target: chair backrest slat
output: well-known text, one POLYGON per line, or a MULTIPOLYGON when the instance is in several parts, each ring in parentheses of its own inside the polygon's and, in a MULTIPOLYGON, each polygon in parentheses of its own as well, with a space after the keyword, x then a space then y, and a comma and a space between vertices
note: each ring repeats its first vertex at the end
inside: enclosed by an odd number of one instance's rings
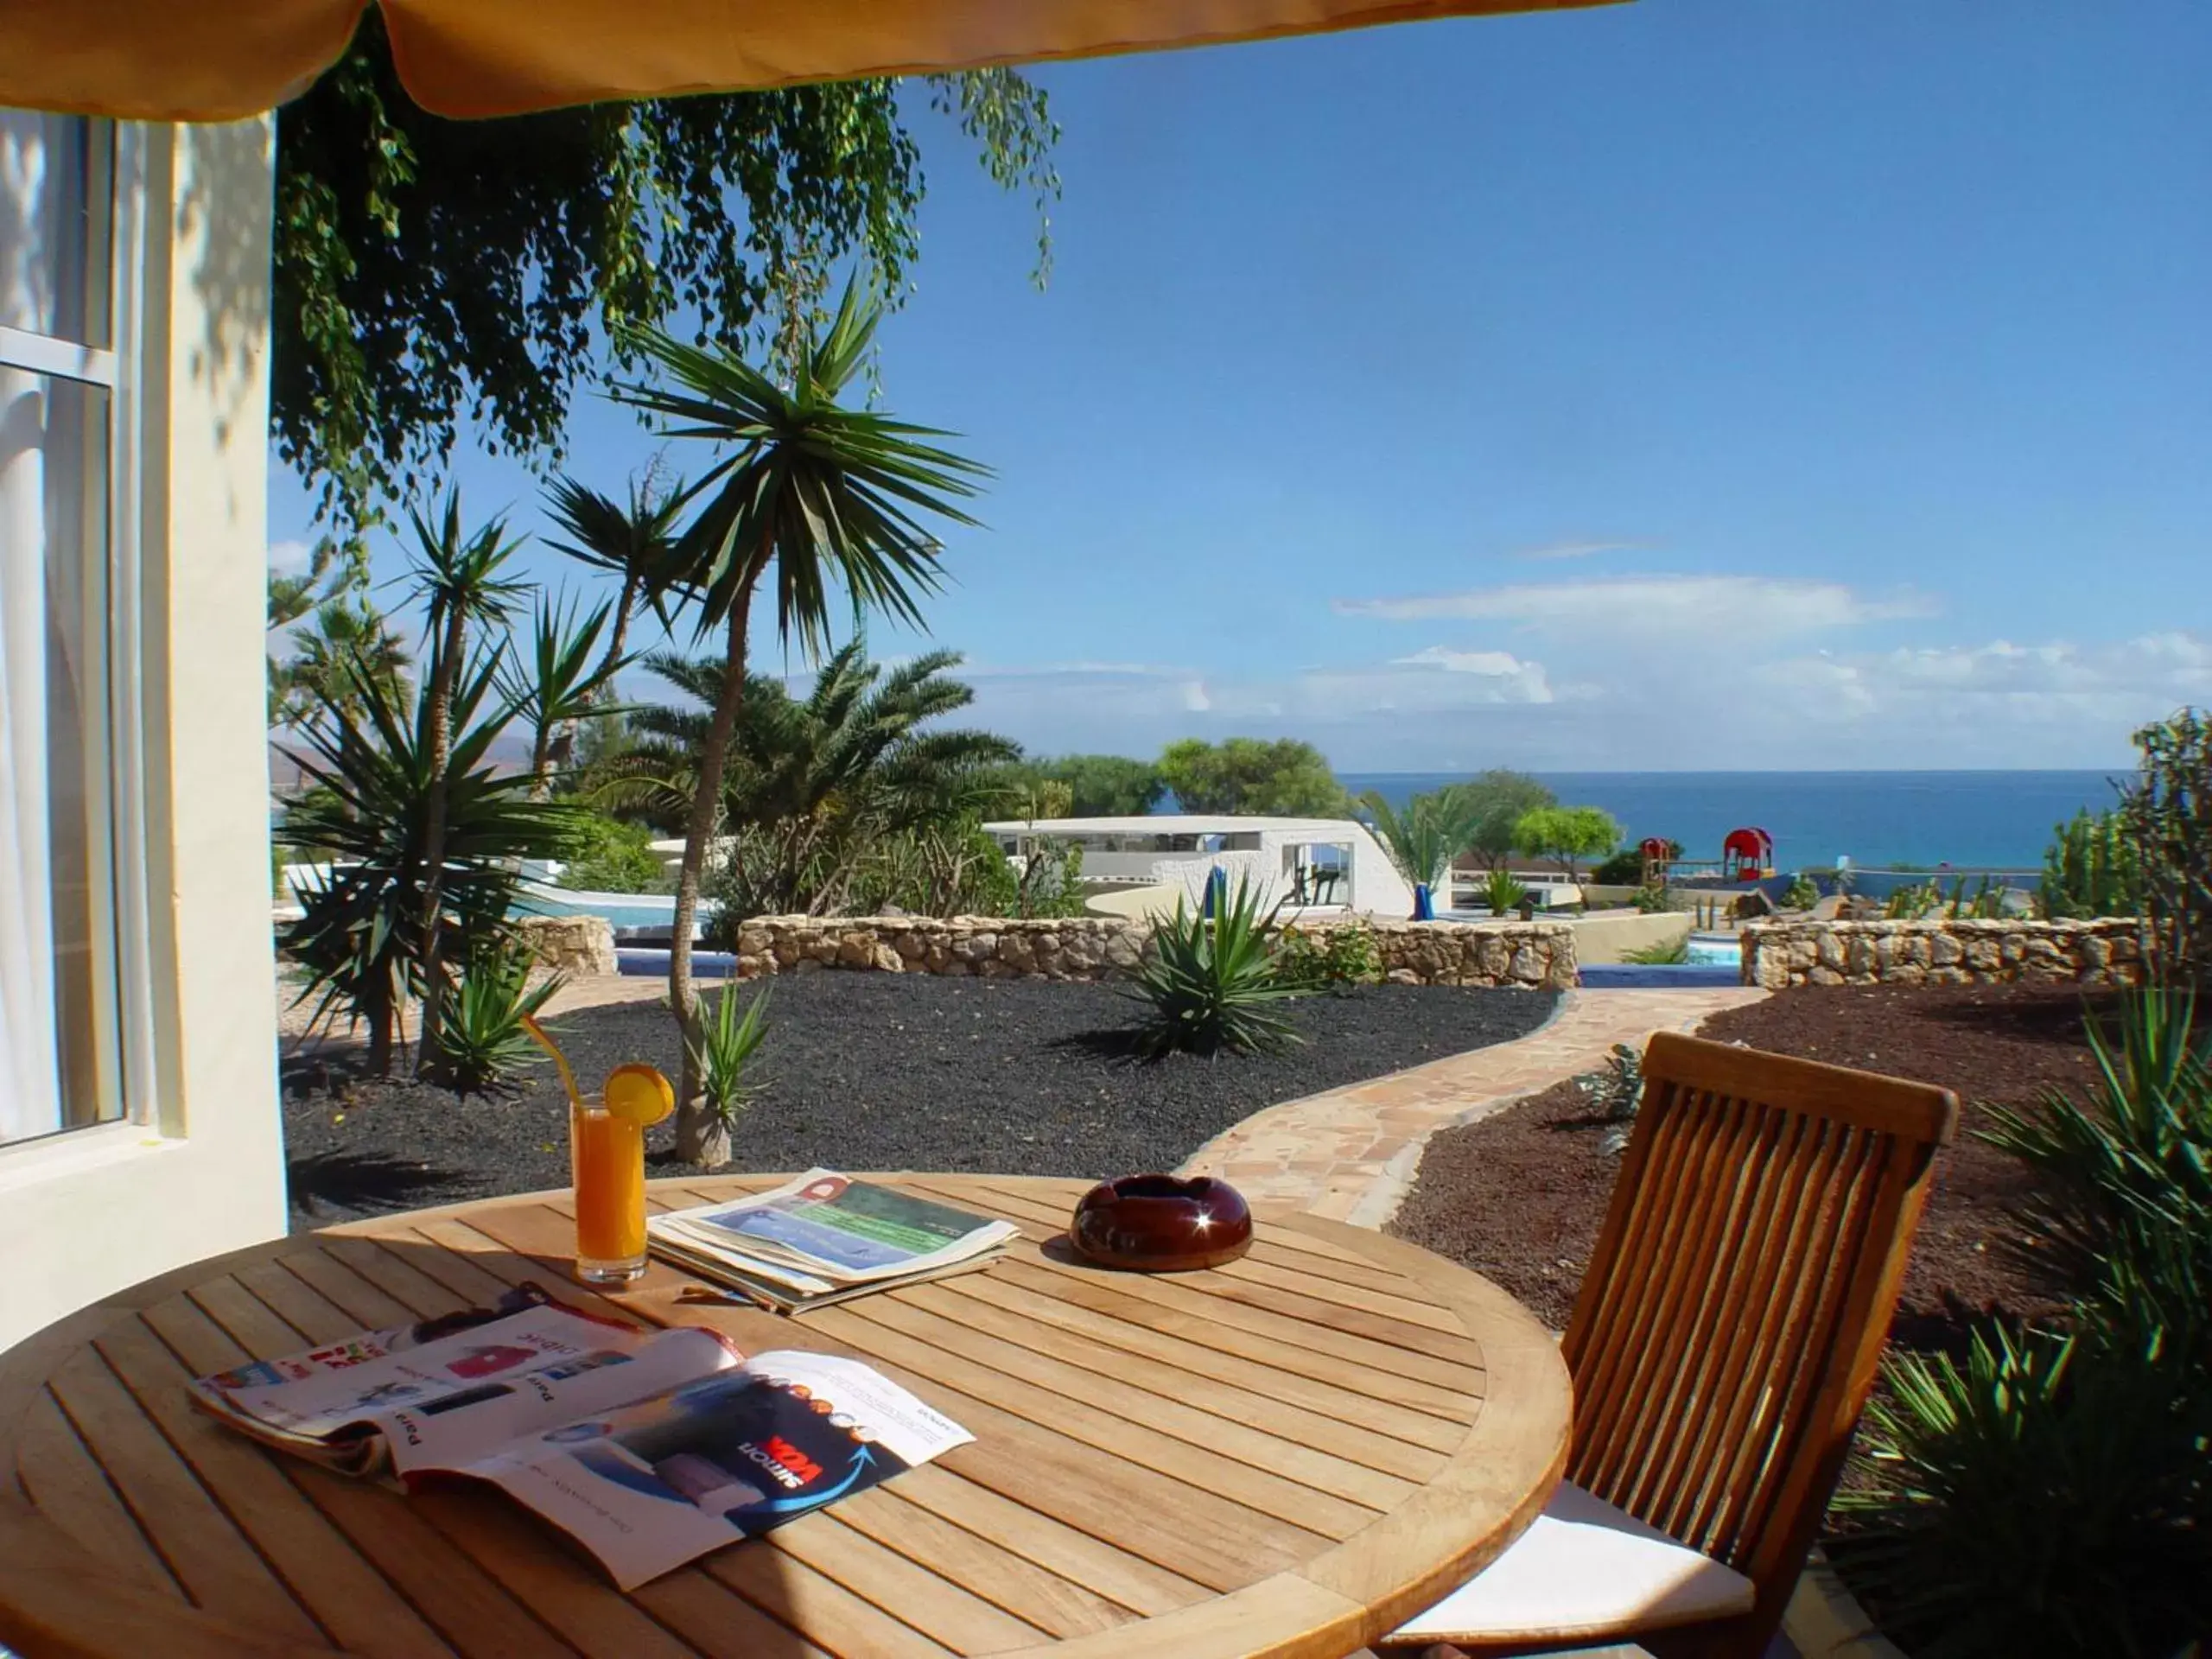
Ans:
POLYGON ((1591 1491, 1746 1573, 1760 1586, 1760 1624, 1777 1619, 1809 1543, 1874 1374, 1936 1151, 1955 1131, 1956 1096, 1936 1088, 1662 1033, 1651 1039, 1644 1058, 1644 1098, 1564 1344, 1578 1395, 1569 1477, 1591 1491))

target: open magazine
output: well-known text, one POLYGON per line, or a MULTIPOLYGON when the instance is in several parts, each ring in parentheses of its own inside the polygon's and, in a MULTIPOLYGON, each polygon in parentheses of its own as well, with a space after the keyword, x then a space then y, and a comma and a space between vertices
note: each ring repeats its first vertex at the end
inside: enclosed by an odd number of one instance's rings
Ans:
POLYGON ((746 1357, 716 1332, 689 1326, 649 1332, 566 1308, 527 1286, 492 1310, 394 1331, 367 1332, 327 1347, 198 1379, 189 1386, 198 1406, 260 1440, 352 1474, 391 1474, 410 1485, 425 1478, 458 1477, 491 1482, 576 1540, 626 1591, 716 1548, 759 1533, 933 1458, 973 1436, 861 1363, 825 1355, 779 1351, 746 1357))
POLYGON ((830 1304, 875 1289, 950 1275, 985 1266, 1019 1230, 1012 1224, 817 1167, 771 1192, 648 1217, 647 1230, 651 1250, 691 1273, 733 1288, 764 1305, 790 1312, 830 1304))

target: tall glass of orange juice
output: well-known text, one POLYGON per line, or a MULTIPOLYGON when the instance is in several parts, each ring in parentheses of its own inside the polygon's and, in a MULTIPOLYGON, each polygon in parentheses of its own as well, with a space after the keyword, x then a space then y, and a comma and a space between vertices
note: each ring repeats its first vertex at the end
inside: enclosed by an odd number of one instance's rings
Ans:
POLYGON ((593 1283, 626 1283, 641 1275, 647 1262, 642 1126, 633 1121, 599 1109, 573 1116, 571 1134, 578 1277, 593 1283))
POLYGON ((647 1264, 644 1155, 644 1131, 673 1110, 672 1090, 667 1079, 649 1065, 625 1065, 609 1075, 599 1107, 572 1101, 571 1132, 577 1275, 586 1282, 624 1285, 641 1276, 647 1264))

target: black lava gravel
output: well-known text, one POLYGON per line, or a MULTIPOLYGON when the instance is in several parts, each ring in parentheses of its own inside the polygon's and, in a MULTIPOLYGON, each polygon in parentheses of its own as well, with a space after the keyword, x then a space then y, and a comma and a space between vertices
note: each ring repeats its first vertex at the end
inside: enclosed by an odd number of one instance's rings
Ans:
MULTIPOLYGON (((1136 1009, 1114 986, 1088 983, 824 972, 774 980, 767 1037, 756 1065, 760 1090, 736 1128, 734 1170, 931 1168, 1102 1178, 1174 1166, 1221 1130, 1267 1105, 1529 1034, 1551 1015, 1554 995, 1522 990, 1378 987, 1297 1000, 1287 1014, 1307 1040, 1279 1054, 1132 1062, 1123 1036, 1136 1009)), ((349 1078, 340 1058, 287 1062, 284 1108, 296 1227, 372 1212, 567 1184, 566 1108, 550 1065, 531 1067, 516 1094, 463 1101, 432 1086, 349 1078)), ((681 1054, 674 1022, 658 1001, 580 1010, 553 1022, 559 1041, 588 1090, 620 1062, 646 1060, 674 1077, 681 1054)), ((652 1173, 677 1173, 666 1124, 648 1136, 652 1173)))

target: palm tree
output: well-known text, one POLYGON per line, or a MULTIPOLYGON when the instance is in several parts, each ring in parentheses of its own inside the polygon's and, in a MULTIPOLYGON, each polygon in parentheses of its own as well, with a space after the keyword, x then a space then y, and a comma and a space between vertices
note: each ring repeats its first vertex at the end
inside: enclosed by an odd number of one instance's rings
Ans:
POLYGON ((441 519, 435 525, 410 506, 410 516, 418 544, 413 575, 426 603, 430 654, 423 725, 426 766, 431 784, 424 834, 423 856, 426 872, 420 924, 423 982, 422 1053, 433 1050, 441 1017, 442 980, 440 962, 442 867, 444 863, 453 702, 467 659, 467 633, 472 621, 493 627, 505 621, 512 602, 528 585, 498 574, 519 544, 505 537, 504 518, 496 518, 471 537, 461 534, 460 492, 448 490, 441 519))
MULTIPOLYGON (((659 590, 695 609, 699 634, 726 631, 723 671, 702 745, 678 879, 671 963, 670 1002, 695 1038, 699 1007, 691 982, 691 938, 708 842, 714 830, 728 747, 747 688, 747 632, 756 589, 772 571, 777 636, 817 655, 828 642, 832 584, 843 588, 857 615, 874 608, 920 626, 919 600, 939 584, 939 549, 916 515, 974 524, 946 498, 973 496, 988 469, 924 441, 947 435, 840 402, 869 353, 881 308, 849 283, 829 330, 792 353, 791 383, 784 385, 721 348, 696 348, 655 329, 639 334, 639 349, 674 382, 676 390, 625 385, 615 394, 624 402, 675 423, 669 432, 732 447, 695 486, 705 503, 683 531, 659 590)), ((679 1155, 700 1163, 713 1148, 699 1077, 687 1051, 677 1131, 679 1155)))
MULTIPOLYGON (((957 652, 931 652, 886 672, 856 641, 832 653, 803 699, 768 676, 751 676, 731 738, 722 789, 722 823, 741 832, 737 856, 753 855, 758 867, 746 873, 766 907, 788 912, 834 910, 848 895, 860 853, 887 832, 928 830, 969 817, 1007 799, 1019 746, 998 734, 967 728, 920 728, 971 705, 973 689, 947 674, 962 661, 957 652)), ((703 709, 649 704, 632 712, 638 746, 607 763, 593 784, 597 799, 660 819, 687 808, 696 785, 697 757, 709 717, 703 709)), ((717 689, 722 666, 715 660, 658 654, 645 659, 645 668, 684 696, 703 703, 717 689)))
POLYGON ((292 634, 294 655, 289 661, 270 664, 272 722, 296 728, 318 717, 357 722, 367 716, 353 674, 357 666, 380 689, 397 695, 404 688, 409 653, 384 616, 368 599, 333 593, 308 613, 308 625, 292 634))
POLYGON ((1473 844, 1478 825, 1478 807, 1458 785, 1411 796, 1402 812, 1395 810, 1377 791, 1367 791, 1359 799, 1391 861, 1410 884, 1433 889, 1446 880, 1452 861, 1473 844))

